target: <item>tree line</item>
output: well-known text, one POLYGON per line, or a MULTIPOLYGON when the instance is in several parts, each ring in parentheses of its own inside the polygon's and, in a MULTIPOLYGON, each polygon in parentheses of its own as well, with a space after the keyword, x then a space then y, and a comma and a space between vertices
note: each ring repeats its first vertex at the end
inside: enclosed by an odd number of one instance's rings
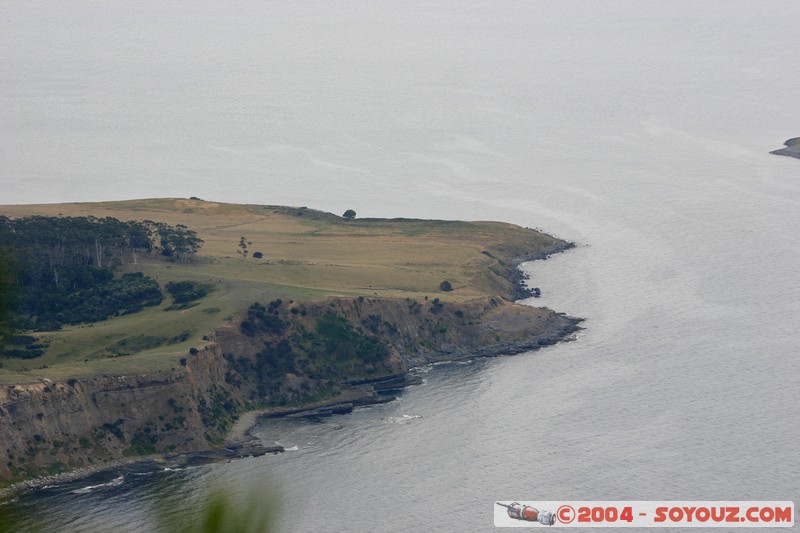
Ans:
POLYGON ((60 286, 62 270, 75 266, 88 266, 113 269, 127 263, 137 263, 140 255, 157 253, 181 262, 192 262, 203 243, 195 232, 180 224, 174 226, 149 220, 124 222, 112 217, 58 217, 32 216, 14 219, 0 215, 0 245, 13 251, 13 255, 26 266, 24 273, 34 285, 44 276, 51 277, 55 286, 60 286))
POLYGON ((4 258, 2 283, 7 307, 6 329, 50 330, 60 328, 61 324, 71 324, 101 320, 116 315, 139 311, 143 306, 159 304, 163 298, 157 282, 139 273, 114 279, 114 271, 123 265, 136 264, 142 256, 162 256, 170 261, 192 262, 203 243, 195 232, 182 225, 171 226, 165 223, 150 221, 121 221, 115 218, 30 216, 16 219, 0 216, 0 257, 4 258))

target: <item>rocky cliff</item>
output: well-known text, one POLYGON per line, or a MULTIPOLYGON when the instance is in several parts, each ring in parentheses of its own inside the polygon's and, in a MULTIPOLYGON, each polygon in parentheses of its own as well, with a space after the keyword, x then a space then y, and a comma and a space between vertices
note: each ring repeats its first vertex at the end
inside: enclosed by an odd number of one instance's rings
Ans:
POLYGON ((273 302, 268 306, 254 306, 247 315, 213 333, 207 346, 186 357, 169 372, 130 376, 103 376, 60 382, 44 381, 36 384, 0 386, 0 484, 129 456, 207 448, 220 444, 234 419, 243 411, 263 405, 292 406, 344 394, 354 384, 372 382, 403 374, 408 368, 436 361, 523 352, 559 341, 578 329, 577 320, 549 310, 519 305, 495 297, 460 303, 407 299, 375 299, 363 298, 333 298, 321 303, 273 302))
POLYGON ((206 448, 210 442, 219 441, 240 404, 226 386, 224 379, 226 364, 217 347, 212 345, 198 353, 191 363, 168 372, 147 375, 119 376, 98 376, 84 379, 0 387, 0 457, 0 480, 7 481, 60 472, 66 469, 128 456, 142 455, 163 451, 206 448))

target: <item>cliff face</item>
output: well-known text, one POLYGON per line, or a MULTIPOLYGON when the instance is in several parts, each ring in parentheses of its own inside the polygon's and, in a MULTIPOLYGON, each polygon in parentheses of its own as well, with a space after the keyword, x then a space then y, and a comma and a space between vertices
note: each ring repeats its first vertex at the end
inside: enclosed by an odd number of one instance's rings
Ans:
POLYGON ((203 449, 220 443, 239 411, 261 404, 283 405, 311 401, 339 393, 346 384, 401 373, 414 366, 442 360, 516 353, 556 342, 577 329, 576 320, 546 309, 526 307, 490 297, 459 304, 420 300, 339 298, 319 303, 272 303, 270 308, 214 332, 211 344, 169 372, 131 376, 106 376, 29 385, 0 386, 0 484, 128 456, 183 450, 203 449))
POLYGON ((189 365, 168 372, 149 375, 121 376, 101 376, 85 379, 0 387, 0 458, 0 480, 9 481, 58 472, 73 467, 87 466, 95 462, 163 451, 207 448, 209 442, 222 438, 233 413, 227 410, 235 410, 239 405, 224 381, 225 363, 215 345, 197 354, 189 365))
POLYGON ((338 299, 333 301, 335 309, 354 323, 375 333, 389 344, 400 357, 403 369, 438 361, 517 353, 557 342, 577 329, 577 321, 548 309, 530 307, 508 302, 499 298, 486 298, 458 304, 440 302, 436 299, 430 301, 402 300, 338 299))
POLYGON ((577 320, 544 308, 534 308, 508 302, 499 298, 484 298, 462 303, 445 303, 438 300, 333 298, 325 302, 311 305, 273 302, 261 312, 272 321, 259 327, 257 317, 250 317, 244 322, 255 322, 253 326, 235 325, 217 330, 214 339, 231 366, 227 378, 249 401, 281 406, 306 403, 340 394, 348 383, 369 381, 403 373, 412 367, 439 361, 517 353, 556 343, 578 329, 577 320))

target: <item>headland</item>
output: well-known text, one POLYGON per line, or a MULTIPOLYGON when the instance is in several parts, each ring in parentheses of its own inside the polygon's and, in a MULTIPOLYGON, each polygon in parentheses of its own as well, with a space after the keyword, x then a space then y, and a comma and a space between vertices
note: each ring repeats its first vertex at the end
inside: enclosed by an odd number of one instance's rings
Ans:
MULTIPOLYGON (((303 207, 223 204, 194 198, 46 205, 0 206, 7 241, 48 224, 63 234, 29 248, 9 278, 24 292, 33 278, 20 270, 41 268, 41 283, 71 303, 99 293, 116 302, 108 286, 126 292, 119 309, 91 322, 80 322, 87 309, 53 315, 48 323, 30 312, 6 322, 29 325, 28 331, 5 333, 7 340, 0 375, 0 487, 42 476, 95 470, 97 465, 149 456, 157 464, 276 452, 246 439, 246 431, 255 421, 254 412, 275 416, 324 416, 351 411, 356 406, 392 400, 393 393, 413 380, 409 370, 432 362, 527 352, 571 337, 581 320, 548 309, 518 304, 513 300, 539 292, 523 286, 518 262, 544 258, 574 245, 540 232, 505 223, 344 217, 303 207), (102 281, 71 292, 63 284, 80 266, 102 281), (149 291, 148 301, 131 305, 129 291, 149 291), (72 253, 77 264, 58 272, 72 253)), ((2 252, 14 260, 13 246, 2 252)))
POLYGON ((784 143, 785 147, 780 149, 775 150, 770 152, 771 154, 788 156, 791 157, 800 158, 800 137, 789 139, 784 143))

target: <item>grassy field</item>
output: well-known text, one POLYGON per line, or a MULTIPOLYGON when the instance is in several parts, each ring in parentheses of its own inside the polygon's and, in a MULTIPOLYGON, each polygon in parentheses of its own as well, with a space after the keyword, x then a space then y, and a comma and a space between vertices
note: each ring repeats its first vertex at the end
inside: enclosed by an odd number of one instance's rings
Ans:
POLYGON ((87 325, 73 326, 41 335, 50 345, 43 356, 30 360, 4 360, 0 375, 0 383, 29 381, 42 378, 59 379, 101 373, 138 373, 175 367, 191 347, 202 347, 204 335, 240 314, 254 301, 265 303, 277 298, 300 301, 320 301, 331 295, 397 298, 439 298, 446 301, 462 301, 508 291, 502 273, 511 259, 554 245, 556 239, 509 224, 493 222, 462 222, 429 220, 343 219, 334 215, 304 208, 228 204, 185 199, 150 199, 118 202, 9 206, 0 206, 0 214, 15 218, 29 215, 114 217, 123 220, 151 220, 189 226, 205 241, 196 262, 187 265, 146 257, 134 265, 127 265, 125 271, 141 271, 157 280, 163 288, 169 281, 198 281, 213 285, 213 291, 194 306, 183 310, 166 310, 173 302, 168 295, 162 304, 135 314, 87 325), (240 237, 249 242, 247 258, 238 253, 240 237), (455 290, 442 293, 438 285, 448 279, 455 290), (253 252, 261 252, 264 258, 254 259, 253 252))

